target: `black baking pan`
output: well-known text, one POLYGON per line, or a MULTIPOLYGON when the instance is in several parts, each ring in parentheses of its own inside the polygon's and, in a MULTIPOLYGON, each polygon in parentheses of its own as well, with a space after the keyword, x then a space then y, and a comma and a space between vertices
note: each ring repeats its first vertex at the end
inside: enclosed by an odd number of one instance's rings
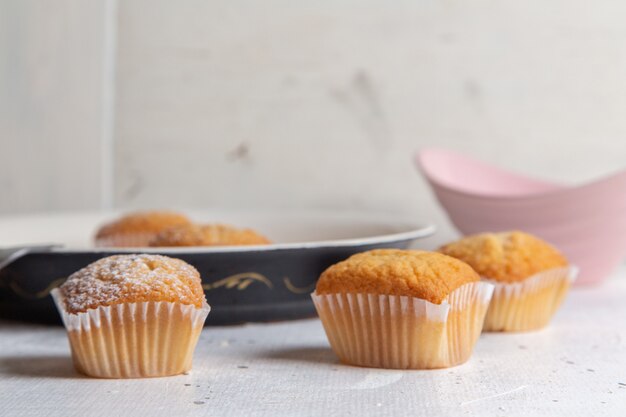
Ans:
POLYGON ((310 295, 321 272, 329 266, 356 253, 376 248, 406 248, 417 239, 431 235, 435 227, 420 225, 389 214, 353 213, 342 212, 238 213, 230 213, 202 213, 193 217, 208 221, 218 221, 255 228, 279 243, 260 246, 114 249, 86 247, 95 228, 106 218, 111 218, 112 214, 102 215, 74 214, 0 219, 0 242, 4 247, 0 252, 0 318, 4 318, 45 323, 61 323, 49 292, 61 283, 73 272, 103 257, 123 253, 157 253, 182 259, 197 268, 201 275, 208 303, 212 306, 206 325, 216 325, 304 318, 316 315, 310 295), (63 242, 59 245, 40 246, 24 245, 25 241, 36 242, 63 242), (86 246, 81 248, 77 241, 81 241, 86 246))

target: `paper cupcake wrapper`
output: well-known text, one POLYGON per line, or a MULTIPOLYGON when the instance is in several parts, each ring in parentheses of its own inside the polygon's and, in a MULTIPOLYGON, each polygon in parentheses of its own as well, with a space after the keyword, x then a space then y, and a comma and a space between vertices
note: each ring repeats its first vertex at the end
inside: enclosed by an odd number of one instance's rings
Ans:
POLYGON ((493 285, 481 281, 464 285, 455 290, 439 305, 414 297, 365 294, 332 294, 322 295, 312 294, 312 298, 332 348, 342 362, 359 366, 398 369, 425 369, 449 367, 463 363, 468 359, 481 332, 484 318, 493 290, 493 285))
POLYGON ((121 233, 110 236, 95 239, 95 247, 148 247, 150 242, 156 235, 156 233, 121 233))
POLYGON ((495 286, 494 293, 485 320, 484 331, 528 331, 542 328, 547 325, 561 304, 570 286, 578 276, 578 267, 571 266, 563 268, 557 268, 536 274, 520 282, 510 283, 502 283, 483 278, 495 286))
POLYGON ((52 295, 67 330, 74 364, 78 371, 87 375, 104 378, 129 378, 154 377, 180 374, 191 369, 193 353, 210 308, 206 303, 202 308, 170 302, 151 302, 125 303, 93 309, 77 314, 67 313, 61 291, 54 289, 52 295))

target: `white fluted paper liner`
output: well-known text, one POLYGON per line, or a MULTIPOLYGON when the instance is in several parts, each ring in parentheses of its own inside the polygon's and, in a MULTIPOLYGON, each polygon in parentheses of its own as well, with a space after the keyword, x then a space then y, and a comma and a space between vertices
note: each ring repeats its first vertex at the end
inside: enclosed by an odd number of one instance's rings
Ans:
POLYGON ((134 232, 132 233, 119 233, 106 237, 95 239, 95 247, 148 247, 151 240, 155 237, 157 233, 140 233, 134 232))
POLYGON ((483 322, 494 286, 484 282, 474 282, 462 286, 454 291, 439 305, 414 297, 365 294, 343 294, 311 295, 331 346, 342 362, 359 366, 398 369, 427 369, 448 367, 463 363, 468 359, 481 332, 483 322))
POLYGON ((522 281, 513 283, 501 283, 483 277, 483 281, 491 283, 495 286, 493 297, 486 316, 484 326, 484 331, 527 331, 539 329, 547 325, 559 307, 565 297, 570 286, 578 276, 578 268, 574 266, 552 269, 534 275, 522 281))
POLYGON ((202 308, 171 302, 151 302, 125 303, 93 309, 77 314, 67 313, 61 291, 54 289, 52 295, 67 330, 74 363, 78 371, 91 376, 106 378, 132 378, 166 376, 179 374, 191 370, 193 353, 210 308, 206 303, 202 308))

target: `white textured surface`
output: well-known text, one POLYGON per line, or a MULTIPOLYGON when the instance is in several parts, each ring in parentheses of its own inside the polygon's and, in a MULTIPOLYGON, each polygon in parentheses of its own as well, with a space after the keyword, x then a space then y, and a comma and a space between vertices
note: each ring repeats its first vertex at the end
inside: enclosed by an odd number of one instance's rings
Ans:
POLYGON ((38 0, 0 0, 0 191, 0 212, 38 211, 56 209, 98 208, 101 203, 102 163, 101 159, 102 133, 104 60, 102 46, 104 39, 104 4, 112 0, 59 1, 49 2, 38 0))
POLYGON ((4 322, 0 323, 0 414, 4 417, 104 416, 123 415, 160 417, 173 415, 202 416, 385 415, 440 416, 623 416, 626 407, 626 304, 626 268, 600 288, 575 290, 549 328, 541 332, 524 334, 488 334, 481 336, 470 362, 455 368, 432 371, 397 371, 364 369, 340 365, 330 350, 318 320, 205 329, 200 340, 191 375, 143 380, 99 380, 80 377, 72 369, 67 341, 63 329, 4 322))
POLYGON ((626 53, 626 32, 623 27, 624 5, 614 0, 590 7, 574 7, 562 0, 547 6, 541 1, 466 2, 450 1, 397 2, 391 7, 383 1, 341 2, 323 0, 312 4, 287 0, 199 2, 195 1, 131 0, 120 3, 118 90, 115 201, 118 206, 166 205, 173 201, 192 206, 318 207, 399 208, 439 222, 436 206, 412 165, 412 152, 426 145, 447 146, 533 174, 564 181, 582 181, 626 166, 626 121, 618 116, 626 111, 624 65, 619 57, 626 53))

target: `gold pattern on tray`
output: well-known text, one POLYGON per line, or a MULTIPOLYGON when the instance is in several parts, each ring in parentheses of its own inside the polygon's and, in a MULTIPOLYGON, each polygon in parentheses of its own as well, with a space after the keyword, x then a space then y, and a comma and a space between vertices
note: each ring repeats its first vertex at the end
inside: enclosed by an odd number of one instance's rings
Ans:
POLYGON ((235 274, 214 282, 213 283, 203 284, 203 290, 208 291, 223 287, 227 289, 235 288, 240 291, 245 289, 254 282, 259 282, 265 284, 268 288, 273 289, 273 284, 268 278, 261 274, 254 272, 245 272, 243 273, 235 274))
POLYGON ((313 283, 305 287, 298 287, 294 285, 291 281, 289 277, 284 277, 283 280, 284 283, 286 288, 291 292, 297 294, 303 294, 312 292, 315 287, 316 283, 313 283))
POLYGON ((66 279, 64 276, 63 278, 59 278, 53 281, 45 288, 39 291, 32 293, 23 289, 14 281, 9 282, 8 286, 15 294, 23 298, 30 299, 41 299, 47 297, 53 289, 57 287, 63 283, 66 279))
MULTIPOLYGON (((232 275, 214 282, 201 285, 205 291, 211 291, 219 288, 234 289, 241 291, 246 289, 255 282, 259 282, 271 289, 275 288, 272 282, 265 276, 259 273, 253 272, 245 272, 232 275)), ((45 288, 39 291, 33 293, 23 289, 19 284, 14 281, 8 282, 8 287, 17 295, 23 298, 30 299, 41 299, 47 297, 53 289, 62 284, 66 279, 64 276, 53 281, 45 288)), ((288 291, 295 294, 305 294, 311 292, 315 287, 315 283, 304 287, 299 287, 293 284, 289 277, 284 277, 283 282, 288 291)))

